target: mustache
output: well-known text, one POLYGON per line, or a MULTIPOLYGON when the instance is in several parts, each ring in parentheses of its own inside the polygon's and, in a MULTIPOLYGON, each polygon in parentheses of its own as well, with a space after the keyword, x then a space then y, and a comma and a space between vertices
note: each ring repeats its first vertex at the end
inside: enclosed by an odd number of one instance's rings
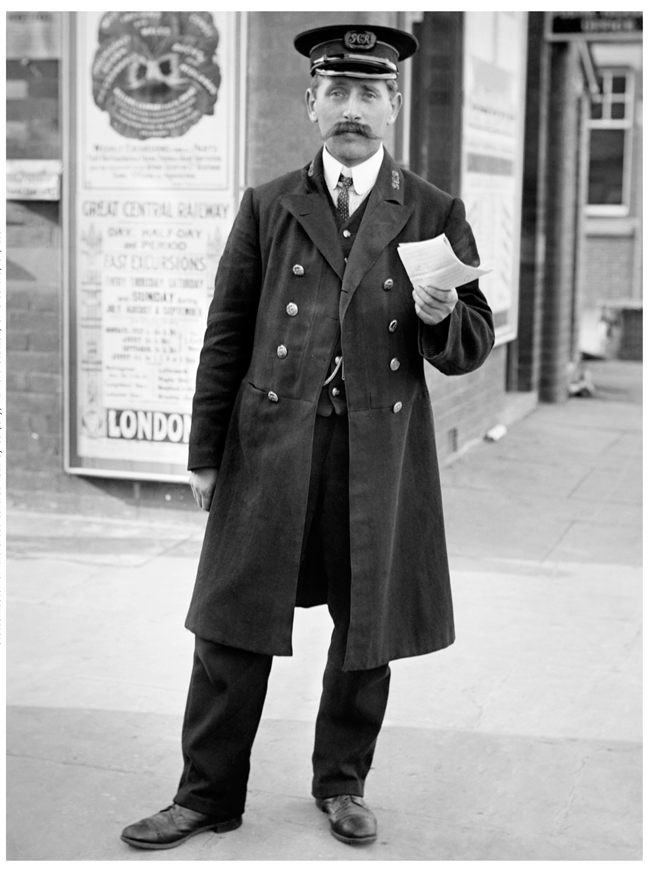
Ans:
POLYGON ((359 135, 371 140, 380 138, 374 134, 369 126, 361 124, 357 122, 349 121, 336 122, 323 136, 322 139, 329 139, 329 137, 350 133, 359 135))

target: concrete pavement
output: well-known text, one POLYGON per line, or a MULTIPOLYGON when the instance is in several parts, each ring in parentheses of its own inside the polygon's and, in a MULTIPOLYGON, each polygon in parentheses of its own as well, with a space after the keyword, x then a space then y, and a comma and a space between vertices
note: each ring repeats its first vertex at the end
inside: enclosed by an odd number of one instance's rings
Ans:
POLYGON ((199 513, 146 510, 129 519, 14 510, 8 516, 7 860, 236 860, 641 860, 641 364, 610 361, 591 365, 597 397, 572 399, 562 406, 540 406, 497 443, 481 443, 442 472, 455 598, 457 642, 443 653, 395 662, 389 708, 365 794, 379 819, 379 841, 365 848, 351 848, 334 840, 309 795, 312 731, 330 629, 324 608, 296 612, 294 658, 275 658, 265 711, 253 755, 248 807, 242 828, 226 835, 204 834, 169 852, 138 852, 118 840, 123 826, 170 803, 180 770, 179 734, 191 659, 192 637, 182 628, 206 517, 199 513))

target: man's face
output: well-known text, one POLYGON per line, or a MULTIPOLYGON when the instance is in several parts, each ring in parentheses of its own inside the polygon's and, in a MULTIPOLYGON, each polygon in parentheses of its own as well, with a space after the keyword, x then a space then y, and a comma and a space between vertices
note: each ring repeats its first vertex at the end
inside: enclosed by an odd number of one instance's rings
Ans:
POLYGON ((310 88, 306 95, 307 109, 310 120, 318 124, 321 136, 333 156, 348 167, 362 162, 376 152, 385 136, 388 126, 393 124, 397 117, 402 99, 398 92, 393 97, 383 79, 358 79, 341 76, 322 78, 316 89, 310 88))

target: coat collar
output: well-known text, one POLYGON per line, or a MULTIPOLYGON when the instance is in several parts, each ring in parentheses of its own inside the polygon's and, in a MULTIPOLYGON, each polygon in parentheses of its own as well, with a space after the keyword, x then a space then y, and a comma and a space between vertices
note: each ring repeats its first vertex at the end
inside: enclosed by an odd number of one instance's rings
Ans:
POLYGON ((413 210, 413 205, 404 205, 404 176, 398 165, 386 150, 376 183, 369 195, 365 213, 347 265, 344 259, 333 214, 327 200, 328 194, 324 184, 322 155, 321 151, 303 170, 303 192, 282 197, 280 202, 298 221, 342 281, 340 316, 342 320, 353 294, 363 278, 386 247, 404 227, 413 210))

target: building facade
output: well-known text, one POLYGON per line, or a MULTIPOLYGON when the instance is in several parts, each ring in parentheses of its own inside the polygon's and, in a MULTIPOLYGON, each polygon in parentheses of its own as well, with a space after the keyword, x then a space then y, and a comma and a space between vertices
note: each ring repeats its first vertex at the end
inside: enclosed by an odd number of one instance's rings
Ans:
POLYGON ((405 105, 387 147, 400 163, 465 201, 482 257, 493 270, 485 285, 496 315, 499 341, 486 364, 477 372, 456 380, 427 367, 440 457, 451 461, 499 423, 509 424, 542 401, 565 400, 580 350, 583 313, 615 300, 640 302, 641 222, 640 185, 641 67, 639 43, 603 43, 592 52, 591 65, 576 41, 554 42, 547 38, 548 13, 320 13, 314 12, 146 13, 201 17, 184 25, 194 36, 127 68, 120 67, 121 45, 133 45, 133 13, 27 13, 7 13, 7 242, 7 368, 9 495, 17 504, 45 492, 52 507, 105 493, 127 502, 147 501, 178 507, 191 504, 185 485, 178 484, 186 434, 187 396, 169 384, 184 377, 174 343, 195 354, 196 325, 188 314, 208 304, 210 280, 242 190, 309 163, 320 144, 316 128, 307 121, 303 103, 309 75, 291 43, 295 33, 332 22, 369 22, 413 30, 421 50, 400 72, 405 105), (169 86, 181 53, 195 83, 163 117, 143 89, 169 86), (140 388, 158 395, 136 411, 133 385, 151 378, 158 360, 157 382, 140 388), (178 302, 184 286, 183 308, 168 308, 168 320, 153 321, 154 302, 178 302), (122 310, 126 285, 150 308, 122 310), (194 298, 184 271, 202 270, 194 298), (128 73, 129 88, 117 94, 113 83, 128 73), (119 273, 137 255, 142 268, 119 273))

